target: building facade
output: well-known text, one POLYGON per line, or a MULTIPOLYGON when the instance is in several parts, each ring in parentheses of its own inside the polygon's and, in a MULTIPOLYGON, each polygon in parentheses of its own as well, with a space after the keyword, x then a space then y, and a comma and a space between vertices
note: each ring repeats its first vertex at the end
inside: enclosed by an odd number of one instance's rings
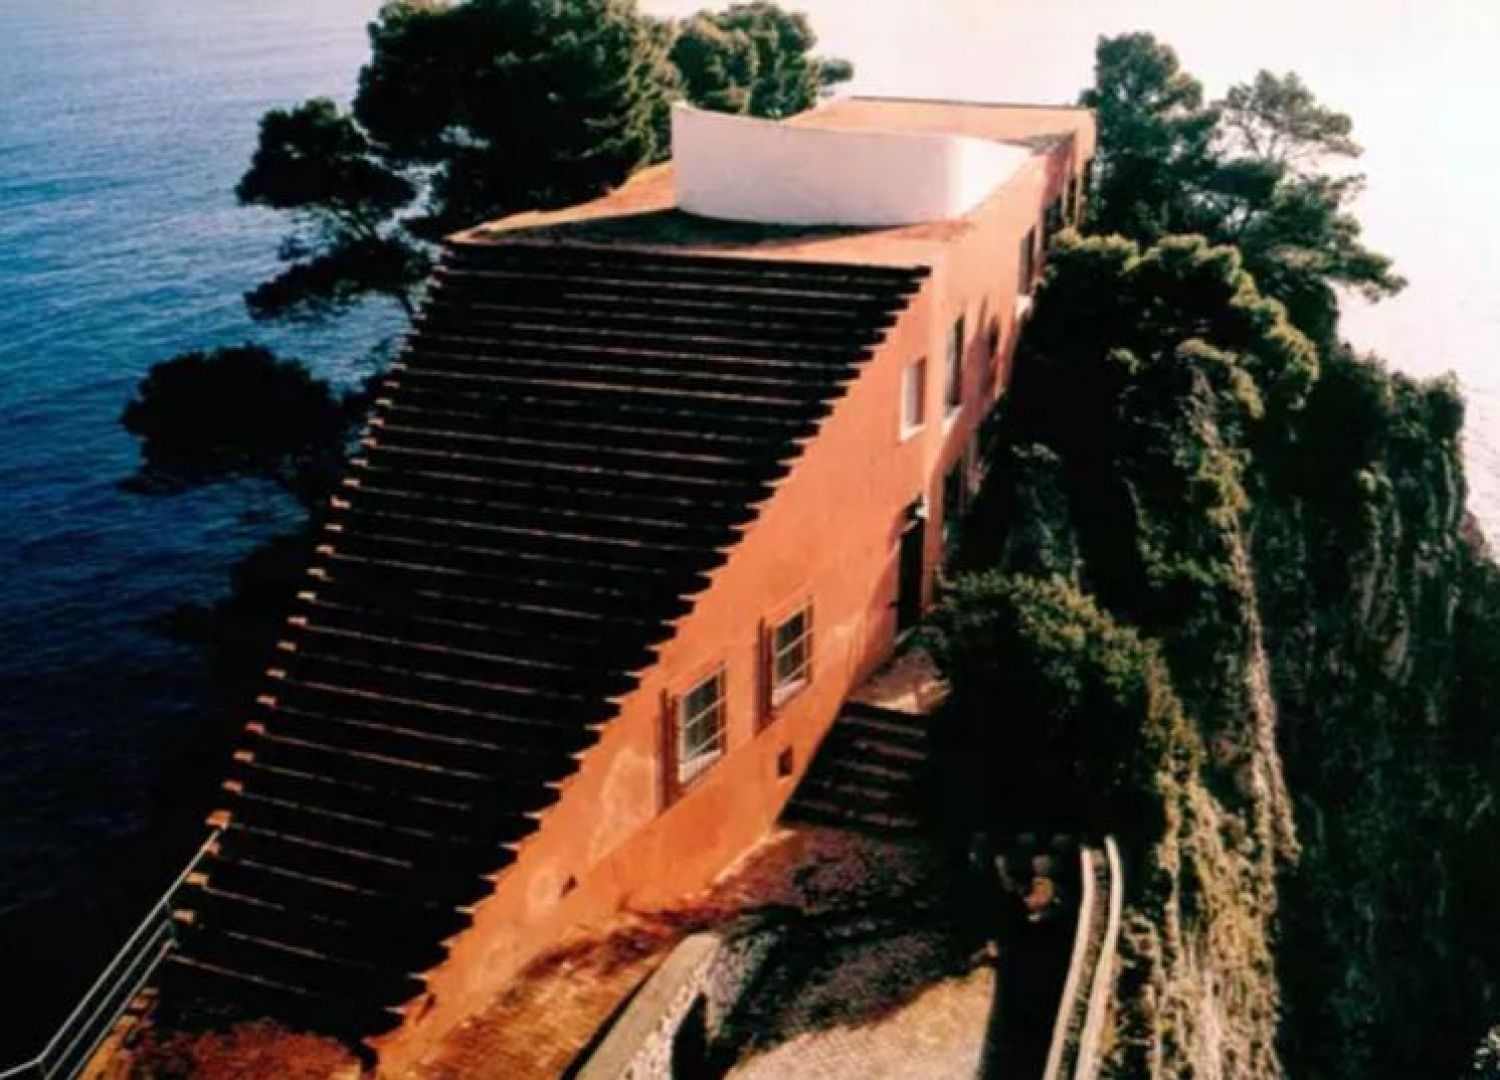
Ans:
POLYGON ((393 1069, 413 1060, 570 929, 622 909, 664 906, 703 888, 772 826, 850 691, 881 665, 930 600, 947 530, 977 483, 977 429, 1004 389, 1048 235, 1078 215, 1093 147, 1093 118, 1083 110, 845 98, 780 124, 679 111, 674 123, 674 158, 585 207, 509 219, 454 237, 403 359, 394 367, 346 483, 329 510, 316 562, 229 783, 219 849, 182 914, 190 929, 174 976, 191 986, 370 1042, 393 1069))

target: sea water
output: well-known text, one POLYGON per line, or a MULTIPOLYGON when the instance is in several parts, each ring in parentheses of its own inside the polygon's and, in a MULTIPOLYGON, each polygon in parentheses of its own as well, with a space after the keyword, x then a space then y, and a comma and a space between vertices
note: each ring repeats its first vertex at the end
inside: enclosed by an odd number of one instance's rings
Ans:
POLYGON ((35 1049, 203 835, 204 787, 197 780, 216 737, 200 658, 163 635, 161 623, 181 602, 212 600, 227 590, 230 567, 261 538, 285 526, 293 510, 275 490, 245 483, 171 496, 130 494, 119 487, 138 465, 136 445, 117 422, 120 412, 148 365, 188 348, 260 339, 343 379, 358 375, 366 346, 395 327, 388 313, 372 311, 318 332, 271 333, 248 320, 240 294, 275 270, 280 216, 236 207, 232 190, 255 142, 257 118, 268 108, 319 94, 347 99, 367 48, 363 31, 377 0, 7 0, 0 4, 0 964, 7 989, 0 1024, 0 1064, 35 1049))

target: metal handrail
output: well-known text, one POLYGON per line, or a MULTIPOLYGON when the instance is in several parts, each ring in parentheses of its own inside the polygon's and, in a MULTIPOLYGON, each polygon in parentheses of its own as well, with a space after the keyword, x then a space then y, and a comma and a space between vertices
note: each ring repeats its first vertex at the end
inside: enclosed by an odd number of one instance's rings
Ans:
POLYGON ((1110 884, 1106 913, 1106 928, 1090 992, 1086 1018, 1079 1042, 1075 1080, 1092 1080, 1099 1075, 1103 1028, 1113 995, 1116 970, 1116 954, 1123 910, 1124 879, 1118 845, 1111 835, 1105 838, 1105 850, 1110 884))
POLYGON ((1079 869, 1080 895, 1077 909, 1074 939, 1063 989, 1060 997, 1042 1080, 1070 1080, 1070 1050, 1076 1021, 1086 1006, 1083 996, 1083 982, 1091 973, 1083 970, 1088 963, 1097 902, 1097 852, 1086 846, 1079 846, 1079 869))
POLYGON ((1103 851, 1086 847, 1080 849, 1081 893, 1074 943, 1064 990, 1059 1005, 1043 1076, 1044 1080, 1096 1080, 1100 1066, 1100 1044, 1114 977, 1116 951, 1123 904, 1123 877, 1118 847, 1113 837, 1105 837, 1103 851))
POLYGON ((82 1070, 121 1015, 173 947, 176 937, 173 909, 175 898, 189 875, 200 865, 221 833, 212 832, 79 1001, 38 1055, 26 1061, 0 1071, 0 1080, 73 1080, 82 1070))

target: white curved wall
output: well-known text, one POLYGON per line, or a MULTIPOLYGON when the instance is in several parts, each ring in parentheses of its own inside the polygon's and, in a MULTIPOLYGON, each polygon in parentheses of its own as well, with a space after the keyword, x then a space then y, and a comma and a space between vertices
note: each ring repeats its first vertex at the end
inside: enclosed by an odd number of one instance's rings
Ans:
POLYGON ((1018 170, 1030 155, 1025 149, 967 136, 812 127, 722 114, 676 104, 672 113, 672 143, 678 207, 708 217, 763 223, 887 226, 944 220, 963 216, 1018 170))

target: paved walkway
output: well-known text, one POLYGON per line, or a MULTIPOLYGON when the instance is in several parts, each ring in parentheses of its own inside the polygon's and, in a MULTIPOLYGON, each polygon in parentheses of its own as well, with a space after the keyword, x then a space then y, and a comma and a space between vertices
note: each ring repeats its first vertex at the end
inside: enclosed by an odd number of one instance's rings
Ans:
POLYGON ((950 942, 941 934, 915 932, 850 944, 821 957, 805 978, 788 980, 780 971, 755 995, 768 1023, 755 1044, 745 1050, 725 1080, 974 1080, 979 1074, 995 987, 994 966, 984 962, 966 971, 951 971, 950 942))
POLYGON ((400 1080, 553 1080, 564 1075, 579 1053, 625 998, 651 973, 688 929, 697 925, 689 913, 680 920, 663 914, 653 917, 622 914, 612 925, 592 933, 583 933, 530 966, 488 1006, 448 1034, 435 1052, 400 1080))
POLYGON ((950 1080, 971 1080, 978 1075, 996 991, 996 967, 981 930, 964 911, 964 889, 954 870, 923 840, 898 840, 833 829, 799 829, 793 831, 803 862, 801 916, 789 922, 789 936, 775 952, 749 998, 738 1006, 718 1047, 732 1080, 950 1080))

